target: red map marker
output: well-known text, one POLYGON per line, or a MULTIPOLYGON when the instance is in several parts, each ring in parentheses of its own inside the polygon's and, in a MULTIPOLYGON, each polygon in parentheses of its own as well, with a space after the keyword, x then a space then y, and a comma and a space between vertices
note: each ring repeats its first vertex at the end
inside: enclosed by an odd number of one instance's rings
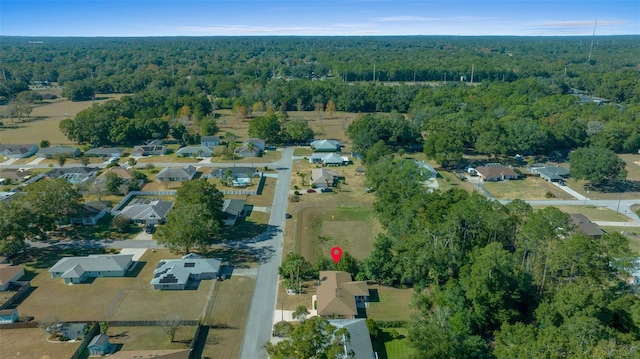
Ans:
POLYGON ((343 253, 341 248, 336 246, 331 249, 331 255, 333 259, 336 264, 340 261, 342 254, 343 253))

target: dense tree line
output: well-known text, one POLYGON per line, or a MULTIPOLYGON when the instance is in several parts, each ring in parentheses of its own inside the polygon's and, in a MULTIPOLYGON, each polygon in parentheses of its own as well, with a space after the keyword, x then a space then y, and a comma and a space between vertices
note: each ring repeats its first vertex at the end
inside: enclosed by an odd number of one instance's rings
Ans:
POLYGON ((317 79, 334 77, 346 82, 363 81, 397 81, 401 82, 442 81, 459 81, 462 76, 469 81, 511 81, 524 78, 566 76, 573 87, 579 87, 595 95, 626 103, 638 95, 636 71, 638 42, 637 36, 621 36, 599 37, 593 47, 592 60, 588 61, 590 41, 581 37, 466 37, 432 36, 390 37, 213 37, 191 38, 57 38, 37 39, 18 37, 2 37, 0 44, 0 61, 6 80, 27 84, 36 81, 66 82, 90 80, 98 93, 134 93, 149 89, 176 86, 183 82, 219 97, 236 97, 249 84, 265 86, 272 79, 317 79), (618 86, 623 78, 626 86, 618 86), (34 44, 28 40, 43 40, 34 44))
POLYGON ((415 305, 416 315, 411 324, 410 337, 419 358, 519 358, 523 357, 576 358, 599 357, 607 353, 614 353, 612 357, 629 358, 637 357, 640 340, 640 300, 624 280, 634 268, 636 256, 629 253, 628 239, 617 233, 610 233, 596 239, 575 232, 568 215, 552 207, 535 211, 523 201, 516 200, 504 205, 476 194, 469 194, 461 190, 426 192, 420 183, 420 173, 413 161, 386 158, 370 166, 367 172, 367 183, 375 188, 376 200, 374 208, 385 230, 376 240, 373 251, 361 266, 362 274, 368 278, 388 285, 413 286, 416 291, 415 305))

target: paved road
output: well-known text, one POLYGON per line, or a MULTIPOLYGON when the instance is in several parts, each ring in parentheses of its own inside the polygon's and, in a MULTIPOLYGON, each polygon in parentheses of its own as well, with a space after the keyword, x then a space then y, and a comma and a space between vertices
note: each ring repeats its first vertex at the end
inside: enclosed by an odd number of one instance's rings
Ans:
POLYGON ((278 169, 278 177, 269 222, 271 230, 268 234, 248 246, 259 253, 264 254, 265 250, 269 250, 271 255, 263 257, 257 273, 256 284, 247 319, 240 357, 242 359, 249 359, 268 358, 262 346, 270 340, 274 313, 276 305, 278 282, 278 269, 282 256, 283 235, 288 199, 288 192, 290 184, 293 148, 285 148, 282 152, 282 159, 273 165, 278 169))
POLYGON ((43 248, 52 246, 67 247, 92 248, 160 248, 165 248, 154 240, 114 240, 104 239, 102 240, 88 240, 56 241, 47 241, 43 242, 35 241, 25 241, 29 246, 35 248, 43 248))

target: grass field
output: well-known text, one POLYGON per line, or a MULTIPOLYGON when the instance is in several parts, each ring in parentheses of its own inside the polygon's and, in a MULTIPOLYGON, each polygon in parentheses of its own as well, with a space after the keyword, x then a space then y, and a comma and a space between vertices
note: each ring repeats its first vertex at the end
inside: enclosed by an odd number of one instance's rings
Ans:
POLYGON ((555 199, 572 199, 574 198, 557 187, 537 177, 528 177, 521 180, 515 180, 495 182, 484 182, 483 185, 485 189, 498 199, 517 199, 540 200, 549 199, 546 194, 549 193, 553 195, 555 199))
MULTIPOLYGON (((59 123, 66 118, 73 118, 76 114, 82 110, 90 107, 96 103, 102 103, 110 99, 119 98, 124 95, 118 94, 110 94, 108 95, 96 95, 99 100, 78 102, 72 102, 62 98, 50 101, 46 101, 35 106, 30 116, 37 119, 21 122, 16 119, 9 119, 4 122, 6 127, 0 128, 0 143, 34 143, 39 144, 41 140, 46 139, 50 141, 52 145, 61 144, 72 144, 59 129, 59 123)), ((0 106, 0 112, 3 112, 5 106, 0 106)))
POLYGON ((318 256, 329 256, 330 249, 334 246, 341 246, 343 250, 348 252, 355 258, 359 260, 365 259, 373 248, 373 241, 381 229, 369 208, 361 207, 344 207, 326 208, 311 207, 301 210, 298 214, 299 227, 296 236, 296 246, 300 254, 313 263, 318 256))
POLYGON ((49 343, 45 340, 46 336, 42 330, 38 328, 30 329, 5 329, 1 331, 0 338, 0 356, 4 359, 15 359, 32 358, 47 359, 70 358, 79 346, 80 342, 49 343))
POLYGON ((367 317, 375 320, 386 321, 409 320, 411 315, 410 305, 413 294, 413 288, 403 289, 389 287, 378 285, 369 285, 371 295, 369 304, 367 308, 367 317))
MULTIPOLYGON (((586 216, 589 220, 594 221, 626 222, 632 221, 631 219, 623 214, 614 211, 603 207, 599 207, 587 205, 588 206, 553 206, 566 213, 573 214, 582 214, 586 216)), ((547 206, 534 206, 534 208, 543 208, 547 206)))
POLYGON ((408 329, 404 328, 383 328, 380 336, 373 341, 374 350, 378 353, 379 359, 404 359, 410 357, 412 353, 412 349, 408 337, 408 329), (391 334, 391 332, 395 330, 399 335, 395 340, 391 334))
POLYGON ((209 330, 203 354, 203 358, 227 359, 235 359, 239 357, 247 316, 255 285, 255 279, 239 276, 232 276, 231 279, 216 283, 214 297, 215 299, 211 310, 206 319, 212 326, 209 330))

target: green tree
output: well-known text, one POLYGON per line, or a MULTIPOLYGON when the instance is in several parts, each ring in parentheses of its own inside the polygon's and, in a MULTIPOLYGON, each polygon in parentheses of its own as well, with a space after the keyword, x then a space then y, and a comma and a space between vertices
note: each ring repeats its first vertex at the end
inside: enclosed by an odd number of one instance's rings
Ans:
POLYGON ((338 329, 332 325, 325 319, 318 317, 314 317, 294 329, 290 337, 274 345, 269 342, 265 343, 265 348, 270 358, 276 359, 299 358, 332 359, 353 358, 355 353, 346 351, 346 345, 350 340, 349 332, 344 328, 338 329))
POLYGON ((50 145, 50 141, 49 141, 45 139, 44 139, 42 140, 41 140, 40 144, 40 148, 48 148, 50 145))
POLYGON ((124 182, 124 181, 119 175, 114 172, 109 172, 106 176, 105 187, 106 191, 112 193, 120 193, 121 191, 121 187, 124 182))
POLYGON ((306 316, 310 313, 309 312, 305 306, 301 305, 300 304, 292 314, 292 317, 298 320, 299 321, 303 322, 306 320, 306 316))
POLYGON ((33 221, 27 208, 24 204, 17 201, 4 201, 0 203, 0 253, 7 254, 15 254, 28 247, 24 241, 29 238, 32 233, 32 228, 38 224, 33 221))
POLYGON ((276 143, 280 142, 280 138, 281 126, 277 116, 274 114, 271 115, 259 116, 253 119, 249 124, 248 134, 252 137, 262 139, 269 143, 276 143))
POLYGON ((580 148, 576 150, 569 155, 569 160, 571 168, 571 176, 576 179, 584 179, 590 181, 594 186, 598 187, 626 178, 627 172, 625 169, 626 163, 609 149, 592 147, 580 148))
POLYGON ((288 253, 283 260, 279 269, 279 274, 283 277, 286 288, 292 290, 299 290, 303 281, 311 279, 314 277, 314 273, 310 264, 303 257, 296 253, 288 253))
POLYGON ((53 230, 58 223, 68 223, 72 217, 78 215, 82 208, 82 195, 68 182, 64 179, 51 179, 49 180, 42 180, 31 184, 25 187, 26 194, 23 198, 24 203, 31 214, 32 222, 44 231, 53 230))
POLYGON ((65 165, 67 157, 63 154, 54 154, 53 157, 53 159, 61 168, 65 165))
POLYGON ((74 81, 72 82, 66 82, 63 89, 62 96, 66 97, 70 100, 75 102, 82 101, 86 101, 93 100, 95 95, 95 91, 94 87, 87 82, 83 81, 74 81))
POLYGON ((290 121, 284 123, 283 130, 285 137, 288 142, 300 143, 313 138, 314 134, 312 129, 309 126, 307 122, 302 119, 294 119, 290 121))

